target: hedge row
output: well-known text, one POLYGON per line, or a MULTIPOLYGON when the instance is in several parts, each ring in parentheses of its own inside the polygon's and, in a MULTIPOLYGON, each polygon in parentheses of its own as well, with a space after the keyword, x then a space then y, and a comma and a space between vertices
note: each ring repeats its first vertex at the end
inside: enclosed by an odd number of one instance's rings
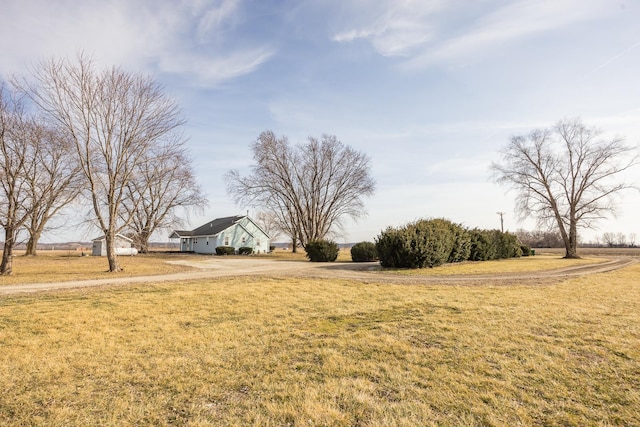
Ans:
POLYGON ((417 221, 400 228, 389 227, 376 238, 375 246, 377 254, 383 267, 397 268, 418 268, 433 267, 448 263, 453 263, 468 260, 478 261, 521 256, 523 252, 516 236, 510 233, 504 233, 498 230, 491 230, 469 229, 445 219, 430 219, 417 221))

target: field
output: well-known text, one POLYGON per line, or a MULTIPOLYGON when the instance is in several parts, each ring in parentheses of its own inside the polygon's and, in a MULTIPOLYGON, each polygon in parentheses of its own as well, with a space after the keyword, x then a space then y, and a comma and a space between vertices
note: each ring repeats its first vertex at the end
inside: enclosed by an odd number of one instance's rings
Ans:
MULTIPOLYGON (((534 285, 494 285, 489 278, 484 285, 465 286, 371 283, 342 279, 298 278, 282 276, 243 276, 205 280, 96 288, 0 297, 0 425, 239 425, 273 426, 558 425, 640 425, 640 262, 620 270, 534 285)), ((517 263, 549 262, 550 256, 493 263, 495 271, 519 270, 517 263)))

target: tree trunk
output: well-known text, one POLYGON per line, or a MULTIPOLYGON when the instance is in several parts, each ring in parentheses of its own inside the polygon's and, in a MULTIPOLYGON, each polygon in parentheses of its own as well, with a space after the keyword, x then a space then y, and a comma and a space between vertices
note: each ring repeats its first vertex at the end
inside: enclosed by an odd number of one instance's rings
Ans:
POLYGON ((1 263, 0 264, 0 275, 11 275, 12 273, 13 251, 13 247, 15 243, 15 238, 13 229, 10 227, 5 229, 5 240, 1 263))
POLYGON ((115 233, 110 232, 105 234, 106 243, 107 247, 107 257, 109 265, 109 272, 118 272, 122 270, 119 264, 118 259, 116 253, 116 249, 115 242, 116 238, 115 233))
POLYGON ((292 253, 296 253, 297 251, 297 239, 294 237, 292 240, 292 253))
POLYGON ((27 242, 25 256, 36 256, 37 254, 37 246, 40 236, 41 238, 41 233, 39 232, 33 232, 32 235, 31 233, 27 242))
POLYGON ((577 242, 578 238, 577 233, 577 225, 575 220, 571 219, 569 230, 569 238, 568 245, 566 245, 566 253, 565 258, 569 259, 573 259, 580 258, 577 253, 577 242))
POLYGON ((149 252, 149 245, 150 233, 146 231, 143 231, 138 234, 137 238, 139 246, 139 252, 143 254, 145 254, 149 252))

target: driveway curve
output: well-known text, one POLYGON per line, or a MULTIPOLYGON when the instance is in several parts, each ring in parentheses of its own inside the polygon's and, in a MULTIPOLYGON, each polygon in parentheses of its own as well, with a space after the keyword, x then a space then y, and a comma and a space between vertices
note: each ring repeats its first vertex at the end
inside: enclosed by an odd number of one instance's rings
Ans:
POLYGON ((117 277, 87 280, 44 283, 35 283, 1 286, 0 295, 5 295, 115 285, 185 281, 243 276, 289 277, 302 278, 326 278, 356 280, 368 283, 420 284, 466 285, 490 284, 548 284, 572 277, 603 273, 623 268, 639 261, 635 257, 619 257, 600 263, 534 272, 475 275, 445 275, 433 276, 405 275, 380 271, 378 262, 368 263, 338 262, 330 264, 294 261, 281 261, 262 258, 222 258, 213 257, 209 260, 192 262, 186 261, 171 261, 175 263, 188 265, 198 269, 193 271, 160 275, 129 277, 117 277))

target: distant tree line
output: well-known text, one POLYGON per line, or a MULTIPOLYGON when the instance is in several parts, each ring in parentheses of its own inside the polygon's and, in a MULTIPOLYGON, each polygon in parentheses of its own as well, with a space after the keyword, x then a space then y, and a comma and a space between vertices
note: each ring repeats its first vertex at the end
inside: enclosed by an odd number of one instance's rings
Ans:
POLYGON ((549 231, 535 230, 529 231, 522 229, 518 229, 515 233, 519 240, 524 244, 532 248, 560 248, 564 247, 564 243, 562 237, 558 231, 549 231))
MULTIPOLYGON (((522 229, 518 229, 515 234, 522 243, 533 248, 559 248, 563 247, 563 241, 561 235, 556 231, 545 231, 537 230, 529 231, 522 229)), ((637 235, 634 233, 627 234, 619 232, 606 232, 601 235, 596 236, 594 241, 586 242, 578 242, 578 247, 599 247, 632 248, 637 246, 637 235)))

